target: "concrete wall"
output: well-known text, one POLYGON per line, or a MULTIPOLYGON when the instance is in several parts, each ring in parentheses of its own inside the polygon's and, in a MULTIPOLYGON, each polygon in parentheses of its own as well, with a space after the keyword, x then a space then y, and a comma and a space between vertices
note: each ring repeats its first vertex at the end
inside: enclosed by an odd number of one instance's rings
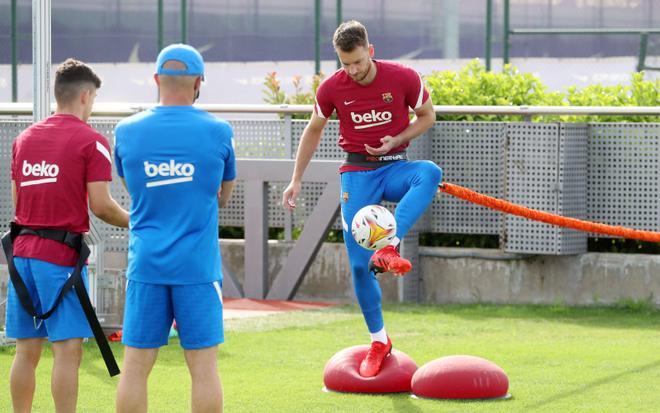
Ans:
MULTIPOLYGON (((573 256, 521 256, 504 253, 498 250, 421 247, 420 261, 424 302, 429 304, 464 303, 518 303, 582 305, 611 304, 623 299, 648 300, 660 308, 660 255, 590 253, 573 256)), ((296 294, 295 300, 355 302, 348 263, 343 244, 325 243, 296 294)), ((222 240, 221 245, 224 263, 239 281, 243 281, 243 240, 222 240)), ((269 274, 277 274, 293 244, 270 241, 269 246, 269 274)), ((400 280, 386 274, 381 277, 384 301, 394 302, 399 300, 401 288, 400 280)), ((108 269, 125 267, 125 255, 107 254, 106 265, 108 269)), ((6 299, 7 277, 6 266, 0 266, 0 303, 6 299)), ((4 325, 5 305, 0 305, 0 325, 4 325)), ((122 274, 115 270, 113 274, 122 274)))
POLYGON ((421 254, 454 256, 450 258, 423 256, 421 260, 425 301, 429 303, 528 303, 549 304, 560 303, 571 305, 613 304, 622 299, 649 300, 660 308, 660 255, 589 253, 572 256, 535 256, 523 258, 498 251, 437 248, 422 248, 421 254), (470 255, 483 255, 484 258, 460 257, 470 255))

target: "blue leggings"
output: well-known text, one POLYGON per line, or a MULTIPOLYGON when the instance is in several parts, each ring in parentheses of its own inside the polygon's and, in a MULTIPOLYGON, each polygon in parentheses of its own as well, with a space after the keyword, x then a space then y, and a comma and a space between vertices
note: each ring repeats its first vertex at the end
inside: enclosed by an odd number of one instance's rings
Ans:
POLYGON ((397 222, 397 238, 402 239, 434 199, 439 184, 442 178, 442 170, 431 161, 400 161, 375 170, 355 172, 346 172, 341 174, 342 199, 341 203, 344 240, 350 262, 355 292, 370 333, 380 332, 384 325, 381 307, 381 289, 374 273, 369 271, 368 264, 373 252, 358 245, 352 236, 349 225, 357 211, 366 205, 377 204, 384 200, 398 203, 394 214, 397 222))

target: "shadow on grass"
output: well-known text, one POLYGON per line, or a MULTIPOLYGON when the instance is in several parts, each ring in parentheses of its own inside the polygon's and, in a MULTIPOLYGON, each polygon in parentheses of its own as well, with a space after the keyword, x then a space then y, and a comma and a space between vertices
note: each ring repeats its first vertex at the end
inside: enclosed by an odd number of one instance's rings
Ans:
POLYGON ((561 305, 495 305, 481 304, 453 305, 403 304, 390 304, 385 306, 385 311, 401 314, 408 313, 429 316, 438 315, 451 316, 473 321, 482 321, 494 319, 543 320, 558 323, 579 325, 585 327, 628 329, 648 329, 660 331, 660 311, 638 311, 627 309, 620 309, 609 307, 569 307, 561 305))
POLYGON ((409 395, 404 396, 406 397, 396 397, 392 398, 392 403, 393 411, 400 412, 420 413, 424 411, 420 407, 415 405, 413 401, 409 395))
POLYGON ((559 400, 568 398, 585 392, 602 385, 607 384, 628 375, 641 373, 652 369, 660 367, 660 359, 656 360, 656 361, 631 369, 596 380, 572 390, 563 392, 546 398, 529 405, 524 406, 526 411, 541 408, 548 404, 557 402, 559 400))
MULTIPOLYGON (((80 369, 91 375, 89 376, 105 380, 113 380, 118 381, 118 376, 110 377, 109 373, 96 343, 95 339, 91 339, 84 344, 84 357, 80 369), (95 362, 100 360, 100 363, 95 362)), ((118 365, 121 370, 123 358, 123 345, 116 343, 109 343, 118 365)))

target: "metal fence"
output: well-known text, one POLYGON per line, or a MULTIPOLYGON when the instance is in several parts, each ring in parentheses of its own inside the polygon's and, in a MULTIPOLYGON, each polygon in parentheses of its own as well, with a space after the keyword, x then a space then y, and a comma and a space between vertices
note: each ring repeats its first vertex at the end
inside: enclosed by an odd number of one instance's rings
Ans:
MULTIPOLYGON (((438 122, 425 136, 415 140, 410 149, 411 159, 431 159, 443 168, 446 180, 492 196, 507 199, 526 206, 572 217, 657 231, 660 226, 660 192, 657 187, 660 176, 660 124, 636 123, 605 123, 575 124, 515 122, 438 122)), ((426 216, 415 228, 420 232, 500 235, 503 248, 510 252, 552 254, 572 254, 586 251, 586 234, 508 216, 447 196, 438 196, 426 216)), ((307 106, 274 107, 267 105, 243 106, 209 105, 206 109, 216 112, 282 113, 282 119, 229 119, 235 131, 236 154, 240 158, 293 159, 306 120, 293 120, 289 114, 309 110, 307 106)), ((12 139, 31 124, 31 118, 17 115, 0 117, 0 220, 8 222, 12 215, 9 167, 12 139)), ((291 229, 302 226, 323 189, 323 183, 305 183, 298 208, 290 219, 278 205, 285 182, 270 182, 268 222, 270 227, 291 229)), ((659 108, 441 107, 436 109, 445 113, 523 114, 527 115, 616 113, 659 114, 659 108)), ((336 142, 339 133, 336 121, 330 121, 314 159, 342 159, 343 154, 336 142)), ((239 181, 229 207, 220 213, 221 224, 227 226, 242 226, 244 217, 242 185, 239 181)), ((127 235, 125 231, 94 220, 108 251, 125 252, 127 235)), ((94 117, 90 123, 113 143, 113 129, 120 118, 94 117)), ((106 106, 97 112, 102 115, 125 115, 144 107, 106 106)), ((114 197, 125 207, 129 207, 129 197, 117 178, 110 186, 114 197)), ((30 108, 14 105, 14 113, 26 113, 30 108)))
MULTIPOLYGON (((660 123, 600 123, 578 124, 515 122, 437 122, 434 127, 412 144, 409 152, 412 159, 431 159, 443 168, 445 181, 455 183, 494 197, 502 198, 534 208, 566 216, 655 231, 660 230, 660 123)), ((558 255, 584 253, 588 234, 501 214, 442 194, 438 196, 409 239, 414 241, 418 232, 499 235, 501 248, 510 252, 558 255)), ((229 119, 235 130, 236 153, 239 158, 264 159, 292 159, 307 121, 291 119, 291 113, 309 111, 309 107, 234 106, 210 105, 204 109, 219 112, 281 113, 281 119, 229 119)), ((292 229, 301 227, 315 206, 326 184, 318 182, 305 183, 295 212, 288 216, 280 206, 281 193, 287 182, 269 182, 268 199, 268 226, 283 229, 290 239, 292 229)), ((13 116, 0 116, 0 220, 7 223, 12 217, 10 180, 11 144, 13 138, 31 124, 31 118, 16 113, 27 114, 28 107, 18 109, 15 104, 13 116)), ((543 108, 441 107, 435 110, 445 113, 523 114, 527 116, 549 114, 660 114, 659 108, 543 108)), ((239 172, 239 181, 229 207, 219 212, 222 226, 244 226, 245 194, 239 172)), ((93 220, 104 251, 125 252, 127 247, 127 231, 93 220)), ((338 124, 330 120, 314 159, 339 160, 343 155, 337 144, 338 124)), ((120 118, 95 116, 90 123, 113 143, 113 129, 120 118)), ((117 301, 113 292, 117 286, 98 278, 97 298, 107 300, 108 315, 117 301)), ((125 207, 129 206, 129 197, 118 179, 114 179, 111 188, 113 196, 125 207)), ((126 115, 142 107, 113 106, 97 111, 98 115, 126 115)), ((414 277, 406 277, 411 296, 418 295, 414 277)))

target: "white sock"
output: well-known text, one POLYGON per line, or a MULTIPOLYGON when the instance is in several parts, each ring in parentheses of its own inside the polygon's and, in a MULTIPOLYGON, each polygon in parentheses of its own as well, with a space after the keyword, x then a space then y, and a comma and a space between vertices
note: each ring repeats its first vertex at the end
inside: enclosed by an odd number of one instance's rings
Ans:
POLYGON ((388 339, 387 336, 384 326, 381 330, 375 333, 370 333, 371 339, 372 342, 377 341, 379 341, 383 343, 383 344, 387 344, 388 339))

